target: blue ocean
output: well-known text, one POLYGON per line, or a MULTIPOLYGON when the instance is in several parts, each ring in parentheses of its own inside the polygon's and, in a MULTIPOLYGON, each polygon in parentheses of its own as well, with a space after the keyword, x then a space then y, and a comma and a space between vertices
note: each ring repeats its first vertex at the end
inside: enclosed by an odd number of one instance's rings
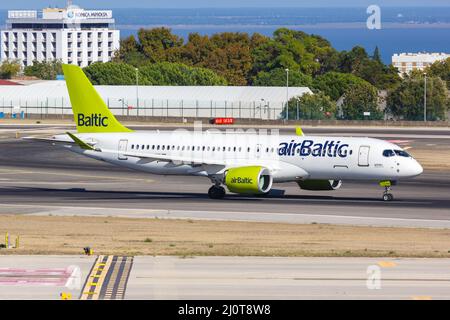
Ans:
MULTIPOLYGON (((243 32, 252 33, 257 32, 270 36, 277 28, 286 27, 320 35, 328 39, 337 50, 349 50, 357 45, 365 47, 368 52, 372 53, 376 46, 380 48, 383 59, 386 63, 390 63, 393 53, 425 51, 430 52, 445 52, 450 53, 450 7, 434 8, 382 8, 382 28, 378 30, 369 30, 366 26, 366 21, 369 16, 366 11, 367 8, 253 8, 177 9, 114 9, 114 15, 116 19, 116 27, 120 29, 122 38, 136 33, 140 28, 149 28, 159 26, 170 27, 174 33, 185 38, 191 33, 196 32, 209 35, 220 32, 243 32)), ((0 24, 3 25, 7 14, 4 10, 0 12, 0 24)))

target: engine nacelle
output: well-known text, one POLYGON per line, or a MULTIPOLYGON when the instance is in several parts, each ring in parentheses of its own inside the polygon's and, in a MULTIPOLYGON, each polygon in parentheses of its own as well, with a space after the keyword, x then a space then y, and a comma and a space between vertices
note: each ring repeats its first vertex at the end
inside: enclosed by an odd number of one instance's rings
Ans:
POLYGON ((303 190, 316 191, 330 191, 339 189, 342 185, 342 181, 338 180, 305 180, 303 181, 299 181, 298 183, 299 187, 303 190))
POLYGON ((257 166, 253 166, 251 167, 245 167, 233 168, 228 170, 225 175, 224 183, 227 187, 230 192, 240 194, 245 194, 256 195, 269 193, 271 189, 273 184, 273 178, 268 169, 263 167, 257 166))

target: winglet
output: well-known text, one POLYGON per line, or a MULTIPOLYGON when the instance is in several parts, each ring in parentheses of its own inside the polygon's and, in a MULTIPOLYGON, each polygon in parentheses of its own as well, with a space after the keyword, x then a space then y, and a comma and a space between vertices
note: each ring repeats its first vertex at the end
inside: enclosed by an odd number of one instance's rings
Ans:
POLYGON ((303 131, 301 127, 297 127, 296 130, 296 135, 299 136, 304 136, 304 135, 303 131))
POLYGON ((70 137, 78 146, 84 150, 90 150, 92 151, 96 149, 94 148, 83 141, 81 140, 77 137, 71 133, 69 132, 66 133, 70 136, 70 137))

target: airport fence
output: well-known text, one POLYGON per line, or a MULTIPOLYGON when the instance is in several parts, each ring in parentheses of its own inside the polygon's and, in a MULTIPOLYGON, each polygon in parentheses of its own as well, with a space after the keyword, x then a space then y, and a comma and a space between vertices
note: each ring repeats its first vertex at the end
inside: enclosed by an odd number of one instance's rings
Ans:
MULTIPOLYGON (((166 117, 189 118, 206 118, 229 117, 240 119, 271 120, 278 120, 282 118, 284 102, 240 101, 218 101, 155 99, 148 99, 136 101, 135 99, 118 98, 120 99, 108 99, 105 101, 112 112, 117 116, 138 117, 166 117)), ((26 118, 29 114, 34 116, 59 115, 63 116, 72 115, 72 111, 69 99, 63 97, 59 98, 50 98, 22 99, 8 100, 0 98, 0 113, 3 113, 6 118, 9 115, 22 115, 26 118)))

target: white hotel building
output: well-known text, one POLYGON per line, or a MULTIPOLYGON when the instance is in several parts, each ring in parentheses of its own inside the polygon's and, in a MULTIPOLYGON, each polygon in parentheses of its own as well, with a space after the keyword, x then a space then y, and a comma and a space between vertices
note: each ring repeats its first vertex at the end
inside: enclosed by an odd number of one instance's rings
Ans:
POLYGON ((450 58, 450 54, 442 53, 403 53, 399 54, 394 54, 392 57, 392 62, 393 66, 397 68, 400 75, 404 74, 408 74, 414 70, 418 70, 423 71, 427 67, 438 61, 442 61, 450 58))
POLYGON ((6 29, 1 31, 1 61, 8 60, 20 60, 24 66, 32 65, 34 61, 45 61, 60 60, 64 63, 73 64, 83 67, 87 66, 94 62, 109 62, 120 45, 120 31, 115 29, 115 22, 111 10, 85 10, 73 5, 68 5, 67 8, 47 8, 42 11, 9 11, 6 23, 6 29))

